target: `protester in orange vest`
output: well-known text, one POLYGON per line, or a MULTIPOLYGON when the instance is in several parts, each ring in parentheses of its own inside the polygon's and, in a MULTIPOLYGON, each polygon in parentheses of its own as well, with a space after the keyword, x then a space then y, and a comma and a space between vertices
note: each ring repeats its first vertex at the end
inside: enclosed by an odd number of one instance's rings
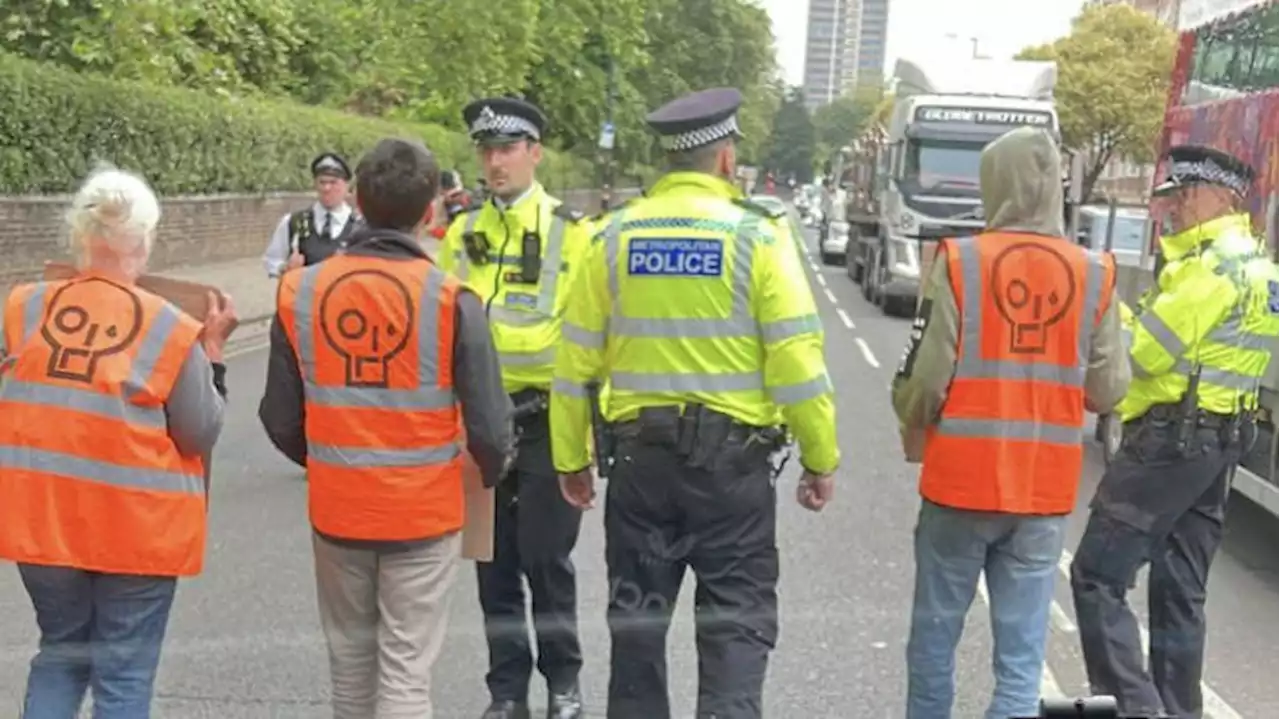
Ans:
POLYGON ((69 215, 70 233, 82 271, 75 279, 21 285, 8 294, 0 326, 0 558, 17 562, 40 628, 39 650, 31 663, 22 715, 31 719, 76 717, 87 691, 92 690, 95 716, 147 717, 177 577, 197 576, 202 568, 206 531, 206 461, 222 428, 225 393, 222 347, 236 322, 233 308, 211 296, 211 310, 203 325, 163 299, 135 286, 149 256, 160 214, 158 200, 142 178, 113 168, 94 172, 74 198, 69 215))
POLYGON ((954 689, 954 652, 981 575, 985 573, 993 623, 996 685, 987 719, 1037 715, 1048 612, 1068 514, 1073 510, 1082 468, 1084 411, 1108 412, 1123 398, 1130 376, 1114 295, 1114 259, 1089 253, 1063 237, 1061 159, 1053 138, 1042 129, 1020 128, 1003 135, 982 151, 979 184, 988 228, 977 236, 943 240, 928 276, 905 356, 893 382, 893 399, 908 460, 923 463, 920 481, 922 500, 915 537, 916 580, 909 642, 907 719, 950 716, 954 689))
POLYGON ((433 155, 417 141, 383 140, 360 161, 356 173, 356 202, 366 223, 351 236, 348 251, 318 264, 288 271, 282 278, 273 325, 267 383, 258 415, 276 448, 307 471, 320 617, 329 648, 334 718, 431 717, 430 671, 443 643, 464 522, 463 443, 478 465, 487 486, 494 486, 508 467, 514 443, 510 402, 503 388, 498 360, 479 298, 433 264, 419 245, 438 186, 439 172, 433 155))

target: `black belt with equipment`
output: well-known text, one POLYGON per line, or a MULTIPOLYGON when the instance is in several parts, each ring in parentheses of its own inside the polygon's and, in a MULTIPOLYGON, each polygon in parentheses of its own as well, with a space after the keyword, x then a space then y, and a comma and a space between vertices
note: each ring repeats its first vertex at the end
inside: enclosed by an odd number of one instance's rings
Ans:
POLYGON ((545 391, 534 389, 524 389, 510 395, 514 408, 513 419, 518 421, 546 413, 549 408, 549 394, 545 391))
MULTIPOLYGON (((754 454, 749 450, 758 449, 763 457, 769 457, 788 446, 788 436, 785 427, 760 427, 744 424, 725 414, 698 404, 690 404, 681 409, 676 406, 642 408, 636 420, 618 423, 612 429, 619 438, 629 438, 646 445, 665 447, 674 450, 688 468, 710 470, 716 466, 716 460, 731 450, 738 449, 744 458, 754 454)), ((789 453, 774 470, 776 476, 789 460, 789 453)))

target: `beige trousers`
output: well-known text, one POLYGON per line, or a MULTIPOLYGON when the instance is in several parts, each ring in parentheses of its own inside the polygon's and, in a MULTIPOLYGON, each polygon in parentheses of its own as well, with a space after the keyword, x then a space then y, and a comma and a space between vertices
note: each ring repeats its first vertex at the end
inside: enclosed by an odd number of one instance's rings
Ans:
POLYGON ((319 612, 329 651, 334 719, 432 719, 430 688, 432 666, 439 655, 446 631, 450 599, 459 561, 461 537, 457 532, 410 551, 383 554, 339 545, 313 536, 319 612))

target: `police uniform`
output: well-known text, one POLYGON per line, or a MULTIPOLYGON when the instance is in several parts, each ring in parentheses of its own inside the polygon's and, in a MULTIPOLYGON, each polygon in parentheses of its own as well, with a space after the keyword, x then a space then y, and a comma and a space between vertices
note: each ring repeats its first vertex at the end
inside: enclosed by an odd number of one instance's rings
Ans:
MULTIPOLYGON (((609 620, 612 643, 608 711, 609 718, 663 719, 670 715, 666 678, 665 635, 686 567, 696 576, 700 717, 759 717, 767 659, 777 637, 777 576, 775 454, 785 445, 784 421, 799 441, 802 462, 813 474, 830 474, 839 463, 833 390, 824 363, 822 329, 810 288, 778 215, 749 202, 729 180, 700 172, 671 172, 640 197, 608 214, 589 251, 567 308, 552 394, 551 419, 555 465, 562 474, 580 474, 593 462, 589 441, 595 382, 607 389, 602 409, 610 441, 596 453, 610 471, 605 518, 610 585, 609 620)), ((670 103, 647 117, 667 151, 689 151, 738 135, 736 112, 742 97, 735 89, 698 92, 670 103)))
MULTIPOLYGON (((1280 323, 1277 306, 1280 268, 1268 258, 1245 212, 1220 216, 1160 239, 1164 261, 1156 290, 1134 317, 1129 355, 1134 379, 1116 413, 1124 425, 1122 446, 1101 481, 1091 505, 1092 512, 1072 565, 1071 580, 1087 673, 1094 694, 1116 695, 1121 713, 1190 717, 1202 714, 1201 680, 1205 633, 1204 608, 1209 568, 1222 537, 1225 510, 1235 467, 1256 434, 1253 424, 1261 382, 1276 349, 1280 323), (1150 562, 1150 673, 1146 670, 1135 619, 1125 602, 1125 594, 1145 562, 1150 562)), ((1154 193, 1169 196, 1188 186, 1218 185, 1245 199, 1255 171, 1230 155, 1204 147, 1187 146, 1170 149, 1168 178, 1154 193)))
MULTIPOLYGON (((278 278, 286 268, 290 257, 296 252, 303 256, 305 265, 313 265, 347 247, 351 235, 360 220, 351 205, 344 201, 335 207, 327 208, 317 201, 310 207, 285 215, 278 224, 263 259, 269 276, 278 278)), ((313 160, 310 167, 313 178, 325 176, 335 177, 350 182, 353 174, 343 158, 335 153, 322 153, 313 160)))
MULTIPOLYGON (((561 319, 568 290, 590 239, 581 214, 569 209, 536 182, 513 200, 492 196, 455 219, 442 241, 438 263, 477 292, 485 302, 507 392, 512 396, 520 438, 514 469, 497 488, 493 561, 476 563, 490 659, 486 682, 493 701, 484 718, 528 717, 527 696, 534 663, 529 641, 523 579, 527 579, 532 597, 538 668, 549 688, 549 718, 566 719, 582 715, 578 678, 582 660, 577 628, 575 568, 570 556, 580 531, 581 513, 562 498, 552 462, 547 410, 556 347, 561 341, 561 319)), ((547 120, 536 106, 513 98, 491 98, 469 104, 462 113, 474 141, 481 146, 541 140, 547 120)))

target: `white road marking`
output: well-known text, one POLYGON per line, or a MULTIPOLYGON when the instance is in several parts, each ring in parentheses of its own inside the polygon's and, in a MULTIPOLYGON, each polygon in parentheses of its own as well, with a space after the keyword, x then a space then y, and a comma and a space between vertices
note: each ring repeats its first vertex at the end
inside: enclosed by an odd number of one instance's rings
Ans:
MULTIPOLYGON (((1210 687, 1207 682, 1201 681, 1201 687, 1204 710, 1204 716, 1208 719, 1243 719, 1241 715, 1210 687)), ((1149 656, 1149 646, 1150 640, 1145 618, 1137 616, 1141 647, 1145 658, 1149 656)), ((1070 566, 1074 557, 1070 551, 1064 549, 1058 564, 1060 572, 1070 580, 1070 566)))
POLYGON ((838 300, 832 291, 828 288, 824 288, 824 291, 827 297, 833 305, 839 305, 838 300))
POLYGON ((865 359, 873 368, 878 368, 881 366, 879 362, 872 352, 871 348, 867 344, 861 337, 855 337, 855 340, 865 359))
MULTIPOLYGON (((1046 660, 1042 666, 1042 670, 1040 686, 1040 693, 1042 697, 1053 698, 1060 698, 1065 697, 1046 660)), ((990 607, 990 601, 986 586, 985 573, 981 573, 977 585, 977 594, 984 605, 990 607)))
POLYGON ((815 275, 817 282, 825 287, 826 283, 825 277, 821 274, 815 275))
POLYGON ((854 329, 855 325, 853 321, 843 308, 837 308, 837 313, 847 328, 854 329))
POLYGON ((1055 600, 1051 600, 1050 607, 1050 619, 1052 624, 1061 632, 1065 634, 1073 634, 1077 631, 1077 627, 1059 603, 1055 600))

